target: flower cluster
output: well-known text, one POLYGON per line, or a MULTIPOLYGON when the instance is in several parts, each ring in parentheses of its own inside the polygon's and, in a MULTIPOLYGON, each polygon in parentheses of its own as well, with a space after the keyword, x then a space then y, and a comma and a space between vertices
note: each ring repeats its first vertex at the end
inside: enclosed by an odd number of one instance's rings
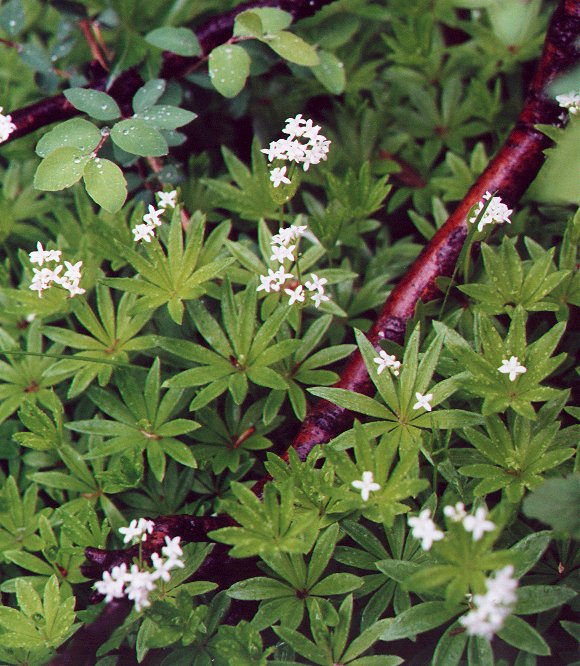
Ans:
MULTIPOLYGON (((317 164, 326 159, 331 141, 319 134, 320 126, 314 124, 312 120, 302 118, 302 113, 292 118, 285 119, 286 125, 283 131, 288 137, 271 142, 268 148, 261 151, 268 156, 268 161, 281 160, 301 164, 305 173, 312 164, 317 164)), ((286 175, 287 166, 272 169, 270 179, 276 188, 282 183, 291 184, 290 180, 286 175)))
MULTIPOLYGON (((156 581, 161 579, 167 583, 171 577, 170 571, 176 568, 184 568, 184 562, 180 559, 183 554, 180 544, 181 537, 178 536, 172 539, 166 535, 165 540, 166 545, 162 547, 162 555, 155 553, 151 556, 152 570, 141 569, 138 564, 132 564, 130 570, 125 563, 104 572, 101 580, 95 583, 95 589, 104 596, 106 602, 126 596, 134 602, 137 612, 150 605, 149 596, 150 592, 156 589, 156 581)), ((128 528, 119 529, 125 536, 124 541, 126 543, 136 537, 146 539, 146 532, 152 532, 153 522, 139 520, 142 528, 138 527, 137 521, 132 521, 128 528)))
POLYGON ((520 364, 518 357, 511 356, 509 360, 506 359, 502 360, 502 366, 497 369, 501 373, 509 375, 509 380, 512 382, 516 380, 518 374, 522 374, 527 372, 527 368, 520 364))
POLYGON ((473 609, 468 613, 459 619, 460 624, 464 625, 467 635, 482 636, 490 640, 496 632, 502 628, 506 618, 512 611, 517 598, 515 592, 518 585, 518 580, 513 578, 514 570, 513 566, 506 566, 485 581, 487 592, 483 595, 473 595, 473 609))
MULTIPOLYGON (((381 374, 386 368, 389 368, 394 376, 398 376, 400 373, 401 362, 397 360, 395 355, 390 355, 384 350, 379 350, 379 357, 375 357, 373 360, 377 365, 377 374, 381 374)), ((428 400, 432 398, 432 394, 427 394, 431 396, 428 400)), ((418 399, 420 394, 416 394, 418 399)))
POLYGON ((42 292, 51 287, 53 283, 58 284, 68 291, 71 297, 85 293, 86 290, 79 286, 82 276, 81 271, 82 261, 71 263, 67 261, 58 265, 53 270, 43 264, 61 262, 61 250, 45 250, 40 242, 37 242, 37 250, 29 253, 30 262, 41 267, 40 269, 33 268, 34 273, 31 284, 29 288, 34 291, 38 292, 39 297, 42 297, 42 292), (65 273, 61 272, 66 268, 65 273))
POLYGON ((135 241, 143 240, 149 243, 155 235, 155 229, 163 224, 160 217, 168 207, 175 208, 176 202, 177 192, 174 190, 170 192, 165 192, 161 191, 157 193, 159 199, 156 207, 150 204, 148 207, 148 211, 143 217, 143 224, 139 224, 134 227, 132 231, 135 241))
POLYGON ((0 143, 5 142, 13 132, 17 129, 16 125, 12 121, 11 115, 4 115, 2 112, 4 107, 0 106, 0 143))
POLYGON ((137 543, 146 541, 147 535, 153 533, 154 523, 155 522, 142 518, 138 520, 132 520, 128 527, 119 528, 119 532, 124 535, 124 543, 137 543))
MULTIPOLYGON (((454 506, 446 506, 444 509, 445 516, 455 523, 462 523, 463 527, 466 531, 471 533, 474 541, 478 541, 484 536, 485 532, 490 532, 494 530, 496 526, 493 522, 487 519, 487 510, 483 507, 479 507, 474 514, 467 514, 463 503, 459 502, 454 506)), ((429 550, 434 542, 443 539, 445 535, 436 525, 431 518, 431 513, 429 509, 425 509, 419 513, 419 517, 408 517, 408 523, 412 530, 412 535, 417 539, 422 541, 421 545, 424 550, 429 550)))
POLYGON ((307 295, 318 309, 322 303, 330 300, 329 296, 325 294, 325 286, 328 279, 319 277, 311 272, 311 278, 302 285, 294 274, 286 271, 284 264, 286 260, 294 263, 298 239, 305 234, 307 227, 303 226, 292 225, 287 228, 280 228, 277 234, 273 236, 271 241, 272 253, 270 261, 277 261, 280 265, 278 271, 268 270, 268 274, 260 276, 260 284, 256 291, 279 292, 289 282, 288 287, 284 288, 284 292, 289 296, 289 304, 304 303, 307 295))
POLYGON ((571 93, 563 94, 559 95, 555 98, 558 103, 560 107, 567 109, 569 113, 574 115, 580 113, 580 93, 576 92, 569 92, 571 93))
POLYGON ((478 222, 478 231, 481 232, 486 225, 496 223, 500 224, 506 222, 511 224, 509 217, 512 212, 502 201, 500 197, 495 197, 487 190, 483 196, 484 201, 480 201, 473 216, 469 221, 473 224, 478 222))

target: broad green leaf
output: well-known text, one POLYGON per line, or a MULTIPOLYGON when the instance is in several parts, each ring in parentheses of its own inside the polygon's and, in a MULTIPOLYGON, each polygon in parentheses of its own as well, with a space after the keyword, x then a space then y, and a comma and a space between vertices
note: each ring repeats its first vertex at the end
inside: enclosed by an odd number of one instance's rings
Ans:
POLYGON ((237 96, 244 86, 247 78, 250 72, 250 58, 247 52, 240 46, 236 45, 224 44, 213 49, 209 57, 209 73, 211 81, 216 90, 224 96, 230 98, 237 96))
POLYGON ((57 191, 70 187, 80 180, 86 165, 90 158, 90 156, 82 154, 78 149, 74 148, 65 147, 53 150, 47 157, 42 160, 36 171, 34 181, 34 188, 47 191, 57 191))
POLYGON ((101 133, 97 127, 92 123, 82 118, 73 118, 58 125, 53 129, 42 136, 36 147, 36 153, 41 157, 47 157, 50 153, 59 148, 66 147, 75 148, 83 154, 90 153, 99 143, 102 137, 101 133))
POLYGON ((279 55, 290 62, 303 66, 312 67, 320 64, 320 59, 316 51, 312 46, 296 35, 287 31, 280 31, 262 40, 279 55))
POLYGON ((395 418, 392 412, 372 398, 363 395, 346 389, 321 387, 317 388, 308 389, 309 393, 334 403, 346 409, 377 418, 390 420, 394 420, 395 418))
POLYGON ((139 118, 134 118, 117 122, 111 130, 110 136, 114 143, 127 152, 141 156, 161 156, 168 154, 168 146, 167 142, 161 133, 145 121, 139 118))
POLYGON ((319 61, 320 60, 319 64, 312 67, 312 71, 314 75, 318 80, 327 90, 333 94, 338 95, 344 92, 346 84, 346 77, 343 62, 337 58, 334 54, 324 50, 318 50, 319 61))
POLYGON ((237 15, 234 22, 234 35, 238 37, 261 37, 263 34, 263 28, 261 19, 255 12, 248 10, 237 15))
POLYGON ((152 79, 143 85, 134 95, 132 103, 133 109, 135 113, 139 113, 156 104, 156 103, 166 90, 166 81, 163 79, 152 79))
POLYGON ((419 604, 401 613, 397 616, 392 618, 388 618, 386 627, 379 638, 384 641, 391 641, 410 637, 428 631, 445 623, 460 612, 458 608, 451 608, 443 602, 432 601, 419 604))
POLYGON ((175 27, 165 26, 153 30, 145 35, 145 40, 150 44, 158 48, 183 56, 189 57, 196 56, 201 54, 201 48, 198 40, 195 34, 192 30, 182 27, 175 27))
POLYGON ((153 105, 140 112, 135 114, 134 118, 141 118, 153 126, 158 129, 172 130, 192 122, 198 116, 195 113, 175 106, 165 105, 153 105))
POLYGON ((517 592, 517 602, 513 613, 520 615, 526 615, 540 613, 556 607, 568 602, 576 596, 576 592, 571 588, 563 586, 531 585, 530 586, 520 587, 517 592))
POLYGON ((88 193, 95 202, 105 210, 111 213, 116 213, 122 208, 127 196, 127 184, 122 171, 116 164, 106 159, 100 158, 95 158, 87 163, 83 172, 83 179, 88 193))
POLYGON ((70 103, 77 109, 86 113, 96 119, 105 121, 109 120, 113 120, 121 116, 121 111, 117 103, 111 96, 104 92, 82 88, 72 88, 64 91, 64 94, 70 103))
POLYGON ((250 10, 260 18, 265 33, 274 33, 284 29, 291 25, 293 19, 290 13, 274 7, 261 7, 250 10))

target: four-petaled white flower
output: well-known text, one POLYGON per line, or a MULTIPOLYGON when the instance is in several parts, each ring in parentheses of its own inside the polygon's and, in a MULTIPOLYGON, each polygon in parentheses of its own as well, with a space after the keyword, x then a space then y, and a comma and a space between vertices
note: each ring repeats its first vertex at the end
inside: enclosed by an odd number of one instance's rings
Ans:
POLYGON ((501 197, 493 197, 489 191, 486 191, 482 198, 488 203, 480 201, 474 214, 469 220, 472 224, 478 221, 478 231, 481 232, 486 225, 494 223, 507 223, 511 224, 509 217, 513 211, 502 202, 501 197))
POLYGON ((314 304, 317 309, 319 308, 322 302, 325 302, 330 300, 329 296, 325 295, 323 292, 317 291, 318 292, 311 293, 310 296, 314 304))
POLYGON ((467 515, 464 504, 462 502, 458 502, 455 506, 450 506, 452 505, 445 506, 443 511, 445 516, 446 516, 453 522, 462 522, 467 515))
POLYGON ((378 365, 377 370, 377 374, 381 374, 386 368, 390 368, 394 376, 398 376, 400 371, 401 363, 396 359, 395 355, 390 355, 384 350, 379 350, 379 357, 376 357, 372 360, 378 365))
POLYGON ((431 393, 424 395, 418 392, 415 393, 417 401, 413 406, 413 410, 418 410, 422 408, 429 412, 433 411, 430 402, 433 398, 433 394, 431 393))
POLYGON ((119 528, 119 532, 124 535, 124 543, 128 543, 136 541, 145 541, 147 538, 147 534, 152 534, 154 527, 154 522, 140 517, 139 521, 135 520, 135 519, 130 522, 129 526, 119 528))
POLYGON ((143 221, 147 224, 154 227, 159 227, 162 223, 160 219, 159 219, 165 210, 164 208, 156 209, 151 203, 148 207, 148 213, 143 216, 143 221))
POLYGON ((305 302, 305 294, 302 285, 298 285, 295 289, 285 289, 284 292, 290 296, 289 305, 293 305, 296 302, 305 302))
POLYGON ((444 533, 439 530, 431 518, 431 513, 430 509, 425 509, 420 512, 419 517, 408 517, 408 523, 412 530, 412 534, 415 539, 421 540, 421 547, 427 551, 432 547, 433 542, 438 541, 444 538, 444 533))
POLYGON ((360 490, 362 500, 366 502, 369 498, 370 492, 375 492, 380 490, 381 488, 380 484, 374 482, 373 475, 372 471, 364 471, 363 474, 362 480, 354 480, 351 484, 355 489, 360 490))
POLYGON ((123 563, 122 565, 114 567, 111 572, 107 571, 103 572, 102 580, 95 582, 95 589, 101 594, 105 596, 105 600, 107 603, 116 598, 122 598, 124 595, 124 586, 126 579, 127 569, 126 564, 123 563))
POLYGON ((157 192, 158 198, 158 207, 161 209, 166 209, 169 205, 173 210, 176 206, 177 190, 173 190, 168 192, 161 191, 157 192))
POLYGON ((270 258, 271 261, 277 261, 281 264, 284 264, 285 259, 289 259, 290 261, 294 261, 294 256, 293 252, 296 246, 294 245, 287 246, 281 245, 278 246, 274 245, 272 247, 272 254, 270 258))
POLYGON ((16 125, 12 121, 11 115, 4 115, 2 112, 4 107, 0 106, 0 143, 5 142, 13 132, 17 129, 16 125))
MULTIPOLYGON (((183 554, 183 552, 180 546, 181 538, 182 537, 178 536, 171 538, 169 536, 165 536, 165 541, 166 545, 162 549, 162 554, 170 560, 170 561, 175 562, 179 560, 183 554)), ((183 566, 183 563, 180 562, 177 566, 183 566)))
POLYGON ((491 521, 487 519, 487 511, 483 506, 476 509, 475 514, 466 516, 463 520, 463 526, 465 530, 472 533, 473 539, 474 541, 478 541, 484 536, 485 532, 492 532, 497 526, 491 521))
POLYGON ((324 286, 329 281, 325 278, 319 278, 316 274, 312 273, 311 274, 312 281, 306 281, 305 284, 306 288, 310 291, 319 291, 320 293, 324 293, 324 286))
POLYGON ((44 262, 59 262, 61 257, 62 252, 59 250, 44 250, 43 246, 38 240, 37 245, 37 250, 29 253, 30 262, 42 266, 44 262))
MULTIPOLYGON (((69 292, 70 297, 85 293, 85 289, 81 288, 79 284, 82 277, 80 269, 83 263, 82 261, 74 263, 64 261, 67 269, 61 276, 65 266, 61 264, 56 266, 52 270, 45 266, 39 270, 33 267, 33 276, 29 288, 34 291, 38 292, 39 297, 42 297, 42 293, 54 284, 58 284, 69 292)), ((37 242, 37 250, 29 253, 30 262, 41 266, 46 262, 60 262, 62 251, 58 250, 44 250, 42 243, 37 242)))
POLYGON ((142 240, 149 243, 155 235, 154 226, 147 224, 137 224, 132 230, 134 237, 135 242, 142 240))
POLYGON ((82 261, 77 262, 73 264, 65 260, 64 264, 67 269, 63 277, 65 277, 72 282, 80 281, 82 275, 80 269, 83 263, 82 261))
POLYGON ((516 356, 511 356, 509 360, 502 360, 502 366, 498 368, 499 372, 505 374, 509 374, 509 380, 513 382, 516 380, 518 374, 524 374, 528 369, 521 364, 516 356))
POLYGON ((288 167, 284 166, 285 167, 275 168, 271 170, 270 180, 273 184, 274 188, 279 187, 281 183, 287 184, 291 184, 291 180, 285 175, 288 167))

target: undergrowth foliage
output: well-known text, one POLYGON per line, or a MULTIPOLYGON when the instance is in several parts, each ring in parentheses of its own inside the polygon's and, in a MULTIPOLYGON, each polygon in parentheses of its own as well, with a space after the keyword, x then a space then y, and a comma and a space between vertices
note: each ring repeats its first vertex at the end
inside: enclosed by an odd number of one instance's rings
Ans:
MULTIPOLYGON (((573 661, 577 580, 578 410, 571 398, 577 342, 572 330, 580 299, 576 261, 580 232, 579 193, 580 83, 578 66, 559 73, 542 93, 551 115, 538 128, 553 141, 542 170, 522 202, 493 190, 469 200, 468 190, 500 147, 524 102, 528 70, 538 58, 556 2, 372 2, 368 0, 279 3, 187 2, 92 0, 46 3, 35 0, 6 0, 0 4, 0 355, 0 663, 5 664, 288 665, 351 666, 545 664, 573 661), (428 241, 446 232, 442 226, 459 201, 466 206, 463 246, 454 271, 442 268, 435 287, 374 344, 370 339, 378 309, 428 241), (321 434, 309 451, 290 446, 302 424, 321 434), (323 428, 340 409, 354 416, 328 443, 323 428), (360 377, 348 385, 341 364, 352 354, 361 354, 360 377)), ((574 3, 561 2, 557 11, 580 23, 574 3)))

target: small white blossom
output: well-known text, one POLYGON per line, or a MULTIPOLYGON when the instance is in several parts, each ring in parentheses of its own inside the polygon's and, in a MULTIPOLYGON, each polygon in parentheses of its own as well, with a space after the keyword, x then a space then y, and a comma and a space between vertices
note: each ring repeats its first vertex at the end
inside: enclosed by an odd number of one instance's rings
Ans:
POLYGON ((463 520, 463 525, 465 530, 472 533, 474 541, 478 541, 484 536, 485 532, 492 532, 496 527, 494 523, 487 519, 487 510, 483 507, 479 507, 473 515, 467 515, 463 520))
POLYGON ((144 224, 137 224, 132 230, 134 237, 135 242, 142 240, 149 243, 155 235, 155 230, 152 225, 144 224))
POLYGON ((0 143, 5 142, 13 132, 17 129, 16 125, 12 121, 11 115, 4 115, 2 112, 4 107, 0 106, 0 143))
POLYGON ((268 161, 271 162, 277 159, 285 159, 285 155, 288 141, 285 139, 281 139, 276 141, 271 142, 268 149, 262 149, 261 152, 265 153, 268 157, 268 161))
POLYGON ((157 192, 158 198, 158 208, 165 210, 169 205, 173 210, 176 206, 177 190, 173 190, 168 192, 161 191, 157 192))
POLYGON ((401 363, 396 359, 395 355, 390 355, 384 350, 379 350, 379 357, 376 357, 372 360, 378 365, 377 370, 377 374, 381 374, 386 368, 390 368, 394 376, 398 376, 401 363))
POLYGON ((295 116, 295 117, 286 119, 286 125, 282 132, 289 135, 289 140, 290 140, 303 135, 305 127, 307 123, 302 117, 302 113, 295 116))
POLYGON ((362 500, 366 502, 369 498, 370 492, 375 492, 381 489, 381 485, 375 482, 374 483, 373 474, 371 471, 364 471, 362 480, 354 480, 351 484, 354 488, 361 491, 361 496, 362 500))
POLYGON ((455 506, 445 506, 443 511, 445 516, 446 516, 453 522, 462 522, 467 515, 464 504, 462 502, 458 502, 455 506))
POLYGON ((73 264, 65 260, 64 264, 67 269, 63 277, 65 277, 72 282, 79 282, 82 276, 80 269, 83 263, 82 261, 77 262, 73 264))
POLYGON ((156 209, 151 203, 148 207, 148 213, 143 216, 143 221, 148 225, 156 227, 161 226, 162 222, 159 218, 163 213, 165 209, 164 208, 156 209))
POLYGON ((40 270, 33 268, 33 273, 34 273, 31 284, 29 288, 32 290, 37 291, 40 297, 42 297, 42 292, 50 287, 52 283, 53 279, 53 271, 47 268, 44 268, 40 270))
POLYGON ((294 262, 294 256, 293 252, 296 246, 294 245, 286 246, 282 245, 278 246, 273 244, 272 249, 272 254, 270 258, 271 261, 277 261, 282 265, 286 259, 294 262))
POLYGON ((60 261, 61 251, 57 250, 45 250, 40 242, 37 242, 37 250, 29 253, 30 262, 42 266, 44 262, 48 262, 52 261, 56 262, 60 261))
MULTIPOLYGON (((288 138, 271 142, 268 148, 261 151, 267 155, 270 162, 277 160, 285 160, 301 164, 306 172, 312 164, 317 164, 326 159, 329 151, 331 142, 319 133, 321 128, 310 119, 304 119, 301 113, 293 118, 287 118, 283 133, 287 134, 288 138)), ((279 186, 275 183, 275 187, 279 186)))
POLYGON ((517 599, 515 592, 519 583, 513 576, 514 570, 512 566, 508 566, 496 572, 495 576, 486 579, 487 592, 483 595, 477 595, 473 596, 474 608, 458 620, 464 626, 468 635, 473 636, 481 636, 491 640, 495 634, 503 627, 505 620, 510 614, 517 599))
POLYGON ((487 191, 482 198, 488 201, 487 205, 480 201, 474 215, 469 220, 472 224, 478 221, 478 231, 481 232, 486 225, 494 223, 511 223, 509 217, 513 211, 506 206, 502 201, 500 197, 492 197, 491 193, 487 191))
POLYGON ((324 302, 325 302, 330 300, 329 296, 328 296, 323 293, 319 291, 310 294, 311 298, 314 303, 315 307, 318 309, 323 301, 324 302))
POLYGON ((147 538, 147 534, 151 534, 154 528, 154 522, 146 519, 140 518, 139 521, 135 520, 135 519, 131 521, 128 527, 119 528, 119 532, 124 535, 124 543, 129 543, 137 541, 145 541, 147 538))
POLYGON ((270 180, 273 184, 274 188, 278 188, 281 183, 287 184, 291 184, 291 180, 285 175, 287 168, 286 166, 279 168, 275 168, 271 170, 270 180))
POLYGON ((325 290, 324 291, 324 286, 329 281, 325 278, 319 278, 316 274, 312 273, 311 274, 312 281, 306 281, 305 284, 306 288, 310 291, 317 291, 323 294, 325 290))
POLYGON ((82 295, 87 291, 79 286, 79 281, 77 280, 72 281, 64 276, 59 282, 59 283, 64 289, 68 291, 71 298, 77 295, 82 295))
POLYGON ((125 591, 128 598, 134 601, 135 609, 139 612, 145 607, 150 606, 149 593, 156 588, 154 575, 150 572, 141 570, 135 563, 131 568, 130 572, 127 576, 127 585, 125 591))
POLYGON ((419 517, 408 517, 408 523, 412 530, 412 534, 415 539, 421 540, 421 547, 426 551, 430 549, 434 541, 438 541, 444 538, 444 533, 436 528, 437 527, 430 517, 431 513, 430 509, 425 509, 419 513, 419 517))
POLYGON ((302 285, 298 285, 295 289, 285 289, 284 292, 290 296, 289 305, 293 305, 296 302, 305 302, 305 295, 304 290, 302 285))
POLYGON ((259 276, 261 284, 256 288, 256 291, 265 291, 266 293, 270 293, 270 291, 279 291, 279 285, 275 290, 272 283, 275 278, 273 269, 269 269, 267 276, 261 275, 259 276))
POLYGON ((152 574, 153 579, 155 580, 160 578, 166 582, 170 582, 171 576, 170 571, 174 568, 170 560, 165 560, 157 553, 153 553, 151 559, 154 570, 152 574))
POLYGON ((296 237, 291 226, 286 228, 280 228, 277 234, 273 235, 271 241, 271 245, 280 245, 284 246, 291 242, 296 237))
POLYGON ((291 273, 286 273, 284 267, 280 265, 280 268, 272 274, 277 279, 277 284, 272 286, 273 291, 279 291, 281 286, 285 283, 287 279, 295 279, 295 276, 291 273))
POLYGON ((433 411, 430 402, 433 398, 433 394, 431 393, 424 395, 418 392, 415 393, 417 401, 413 406, 413 410, 418 410, 422 408, 429 412, 433 411))
POLYGON ((103 572, 102 580, 95 583, 95 588, 100 594, 105 595, 105 600, 107 603, 116 598, 122 598, 124 595, 124 585, 127 579, 127 566, 123 563, 122 565, 113 567, 111 572, 107 571, 103 572))
MULTIPOLYGON (((580 112, 580 93, 572 91, 572 92, 564 94, 559 95, 555 98, 558 103, 560 107, 568 109, 569 113, 574 115, 580 112)), ((1 112, 1 106, 0 109, 1 112)))
POLYGON ((506 359, 502 360, 502 366, 498 368, 499 372, 505 374, 509 374, 509 380, 513 382, 516 380, 518 374, 524 374, 528 369, 521 364, 516 356, 511 356, 509 360, 506 359))

